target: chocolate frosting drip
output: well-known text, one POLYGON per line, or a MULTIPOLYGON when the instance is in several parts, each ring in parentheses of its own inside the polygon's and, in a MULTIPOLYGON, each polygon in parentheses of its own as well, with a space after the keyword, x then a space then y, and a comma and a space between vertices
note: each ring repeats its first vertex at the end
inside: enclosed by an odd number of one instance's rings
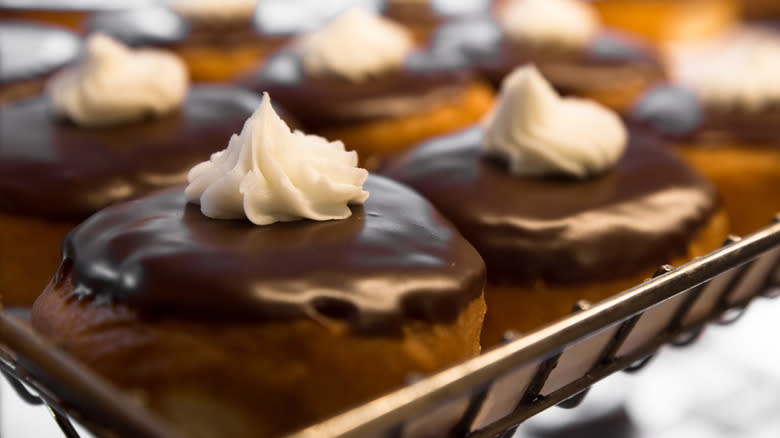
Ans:
POLYGON ((141 196, 160 188, 184 182, 189 168, 225 147, 231 135, 240 131, 245 121, 260 104, 260 96, 236 88, 196 87, 191 90, 181 109, 173 114, 140 122, 97 128, 80 127, 67 120, 56 117, 51 99, 42 97, 20 102, 0 110, 0 210, 21 214, 40 215, 54 219, 81 220, 99 209, 116 202, 141 196))
POLYGON ((351 218, 322 222, 302 220, 258 227, 245 220, 214 220, 202 214, 197 205, 188 204, 181 189, 106 208, 72 231, 63 241, 63 260, 58 277, 71 268, 76 296, 94 296, 96 302, 111 301, 125 303, 146 318, 165 317, 259 321, 322 316, 344 320, 356 332, 399 333, 403 321, 409 318, 435 322, 454 320, 467 303, 481 294, 485 266, 477 253, 426 200, 408 188, 383 177, 371 175, 364 185, 371 195, 363 206, 353 206, 351 218))
POLYGON ((718 108, 704 106, 698 99, 694 91, 684 86, 666 85, 656 87, 647 92, 631 112, 631 118, 672 139, 694 143, 716 145, 720 143, 746 143, 756 147, 777 147, 780 143, 780 107, 776 105, 762 110, 752 111, 739 108, 718 108))
MULTIPOLYGON (((336 77, 313 77, 305 73, 299 55, 290 49, 285 49, 277 53, 260 69, 244 78, 240 83, 247 88, 257 91, 267 91, 275 101, 288 110, 306 127, 314 130, 373 119, 398 116, 391 110, 392 104, 385 105, 378 111, 361 111, 360 107, 373 106, 379 100, 390 102, 396 99, 408 99, 417 100, 428 94, 448 89, 454 92, 472 81, 473 75, 465 65, 464 58, 453 58, 434 49, 414 53, 407 60, 403 68, 357 83, 336 77)), ((418 100, 417 111, 424 103, 418 100)))
POLYGON ((536 46, 511 41, 503 32, 494 18, 487 16, 465 18, 442 26, 434 35, 434 43, 446 46, 451 53, 459 53, 471 61, 489 81, 498 87, 506 75, 519 66, 533 62, 559 91, 566 94, 576 94, 581 90, 597 90, 608 89, 618 84, 635 82, 637 76, 660 80, 664 78, 664 69, 657 56, 651 49, 625 35, 610 31, 603 32, 584 50, 573 50, 560 47, 536 46))
POLYGON ((717 207, 716 195, 712 186, 688 167, 671 151, 646 137, 633 134, 625 155, 614 169, 598 177, 583 181, 559 179, 533 179, 510 175, 501 163, 481 157, 483 130, 474 128, 454 136, 437 139, 424 144, 384 173, 416 188, 453 222, 482 255, 488 267, 488 278, 492 283, 527 286, 540 279, 553 284, 589 283, 637 275, 685 254, 687 245, 717 207), (669 209, 661 215, 655 214, 658 196, 669 209))
POLYGON ((24 22, 0 22, 0 86, 4 83, 28 79, 41 75, 47 74, 76 61, 83 51, 83 42, 80 37, 73 33, 58 28, 34 25, 24 22))

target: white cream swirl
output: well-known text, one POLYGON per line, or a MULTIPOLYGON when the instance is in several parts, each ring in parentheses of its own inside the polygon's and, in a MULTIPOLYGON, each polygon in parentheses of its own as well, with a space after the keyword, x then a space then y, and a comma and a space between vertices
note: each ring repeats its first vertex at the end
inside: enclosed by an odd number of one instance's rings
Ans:
POLYGON ((558 45, 571 48, 581 48, 586 46, 599 32, 601 25, 598 15, 593 6, 581 0, 512 0, 502 11, 499 18, 502 27, 512 40, 527 42, 545 45, 558 45))
POLYGON ((352 214, 348 204, 362 204, 369 195, 362 187, 368 175, 367 170, 357 167, 357 154, 353 151, 347 152, 342 141, 330 142, 322 137, 305 134, 299 131, 292 132, 271 106, 270 98, 265 94, 259 108, 246 122, 240 134, 232 136, 226 149, 213 154, 210 159, 193 167, 188 174, 188 185, 185 191, 188 200, 201 206, 201 211, 207 216, 217 219, 231 219, 246 218, 255 224, 262 225, 306 218, 320 221, 346 218, 352 214))
POLYGON ((88 38, 86 59, 79 65, 68 69, 53 77, 47 85, 47 90, 52 99, 57 112, 66 116, 81 126, 96 126, 132 122, 150 115, 158 116, 171 112, 180 107, 189 89, 189 78, 186 66, 176 55, 157 49, 131 49, 102 34, 95 34, 88 38))
POLYGON ((300 54, 304 70, 314 76, 336 76, 355 82, 360 82, 370 77, 379 75, 388 71, 399 70, 414 47, 413 39, 408 31, 398 24, 379 16, 370 13, 360 8, 351 8, 329 21, 325 26, 318 30, 303 36, 297 42, 297 49, 300 54))
POLYGON ((511 173, 524 176, 564 175, 581 179, 601 173, 615 165, 624 152, 628 138, 627 132, 617 113, 597 103, 580 98, 561 98, 544 79, 534 66, 518 68, 504 80, 498 102, 486 120, 486 132, 483 148, 485 154, 499 156, 508 162, 511 173))

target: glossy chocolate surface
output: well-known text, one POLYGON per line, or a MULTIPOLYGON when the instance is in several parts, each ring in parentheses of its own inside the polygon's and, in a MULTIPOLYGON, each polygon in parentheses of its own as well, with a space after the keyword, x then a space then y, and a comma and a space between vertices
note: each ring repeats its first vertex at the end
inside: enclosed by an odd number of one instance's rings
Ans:
POLYGON ((614 86, 635 81, 637 76, 661 80, 664 76, 663 68, 657 56, 650 48, 627 36, 616 32, 606 31, 598 35, 585 50, 574 50, 557 47, 531 45, 510 40, 502 31, 498 23, 491 16, 463 18, 443 26, 435 34, 433 43, 447 46, 448 50, 455 53, 460 52, 474 64, 489 81, 498 87, 504 77, 517 67, 529 63, 534 63, 560 92, 575 94, 581 90, 607 90, 614 86))
POLYGON ((426 96, 436 103, 441 103, 448 93, 456 93, 472 81, 473 76, 462 59, 453 58, 432 50, 417 52, 408 57, 403 68, 358 83, 335 77, 316 77, 306 74, 299 56, 292 49, 281 50, 259 69, 243 79, 240 84, 254 91, 267 91, 275 101, 288 110, 307 128, 313 129, 374 119, 396 116, 407 111, 422 111, 426 104, 426 96), (445 95, 434 95, 441 92, 445 95))
POLYGON ((0 210, 18 214, 38 215, 54 219, 81 220, 106 205, 144 195, 154 190, 183 182, 189 169, 195 164, 208 158, 211 153, 225 148, 232 134, 240 132, 245 121, 259 105, 260 96, 235 88, 197 87, 192 89, 180 110, 159 118, 119 125, 95 128, 80 127, 56 115, 51 99, 41 97, 19 102, 0 110, 0 210))
POLYGON ((41 26, 23 22, 6 21, 0 23, 0 87, 5 83, 34 78, 33 77, 45 75, 76 61, 82 53, 84 45, 82 39, 76 34, 54 27, 41 26))
POLYGON ((480 155, 483 131, 478 127, 459 134, 430 141, 415 150, 384 173, 416 188, 454 223, 486 260, 489 281, 499 284, 527 286, 539 280, 555 284, 578 284, 629 277, 655 268, 675 257, 685 255, 688 243, 717 207, 716 195, 712 186, 688 167, 667 148, 648 137, 632 134, 626 154, 615 168, 600 176, 583 181, 550 178, 538 180, 510 175, 502 163, 480 155), (669 209, 662 214, 647 214, 655 211, 660 195, 669 209))
POLYGON ((126 303, 144 317, 165 317, 264 321, 275 319, 328 317, 344 320, 357 332, 399 332, 403 320, 452 321, 469 302, 481 293, 485 266, 476 252, 427 201, 408 188, 386 178, 370 175, 364 186, 371 195, 363 206, 353 206, 351 218, 322 222, 302 220, 257 227, 246 220, 216 220, 204 216, 197 205, 187 203, 181 188, 101 210, 68 235, 63 243, 63 269, 71 269, 76 296, 126 303))
POLYGON ((752 111, 740 108, 718 108, 705 105, 699 101, 694 91, 683 86, 666 85, 653 88, 647 92, 632 110, 630 117, 639 123, 645 124, 661 134, 677 140, 705 145, 744 143, 759 147, 780 147, 780 107, 776 105, 760 110, 752 111))

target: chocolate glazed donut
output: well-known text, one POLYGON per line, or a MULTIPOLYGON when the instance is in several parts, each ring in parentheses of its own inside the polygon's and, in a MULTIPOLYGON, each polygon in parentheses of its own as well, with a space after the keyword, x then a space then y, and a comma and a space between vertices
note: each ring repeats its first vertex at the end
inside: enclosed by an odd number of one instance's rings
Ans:
POLYGON ((480 253, 486 262, 488 279, 485 293, 489 309, 483 334, 483 346, 496 345, 506 329, 527 331, 566 315, 579 299, 597 301, 640 283, 662 264, 704 254, 719 247, 727 233, 726 222, 718 207, 718 198, 712 185, 651 136, 636 128, 629 129, 630 141, 625 154, 614 169, 588 180, 572 180, 560 178, 526 178, 511 175, 502 163, 481 155, 483 132, 480 127, 456 135, 433 140, 418 147, 383 173, 417 189, 451 220, 480 253))
POLYGON ((370 170, 379 167, 384 160, 426 139, 456 131, 477 122, 489 109, 493 101, 493 92, 487 84, 478 79, 463 57, 457 56, 433 46, 423 51, 417 51, 408 56, 400 68, 382 73, 359 82, 331 76, 318 77, 307 73, 298 53, 293 49, 280 50, 263 65, 240 81, 243 86, 256 91, 267 91, 275 101, 288 110, 309 131, 333 140, 343 140, 347 148, 358 152, 362 165, 370 170))
POLYGON ((690 169, 671 152, 662 148, 652 139, 634 134, 623 158, 616 168, 598 177, 586 181, 548 178, 540 179, 513 176, 497 161, 481 157, 482 129, 476 128, 461 134, 433 141, 423 146, 384 173, 417 189, 453 221, 481 253, 489 269, 488 276, 492 282, 529 285, 541 278, 548 282, 560 284, 608 280, 638 273, 637 263, 656 266, 684 253, 686 244, 717 209, 715 190, 709 183, 690 169), (680 207, 661 218, 641 214, 648 209, 648 196, 666 192, 680 207), (577 231, 585 220, 600 224, 587 235, 577 231))
POLYGON ((160 188, 183 182, 190 167, 226 145, 231 135, 240 131, 245 121, 259 105, 261 97, 236 88, 195 87, 189 93, 180 110, 168 115, 139 122, 98 128, 82 128, 56 115, 52 101, 47 96, 26 100, 6 109, 0 113, 0 189, 0 210, 18 214, 38 215, 50 218, 80 220, 111 203, 140 196, 160 188))
MULTIPOLYGON (((374 102, 389 102, 406 99, 414 99, 424 104, 420 97, 430 94, 432 90, 449 90, 450 94, 456 94, 474 80, 474 74, 460 62, 453 63, 434 52, 429 53, 419 52, 410 57, 401 69, 383 74, 357 83, 337 77, 318 77, 306 74, 299 56, 292 48, 277 52, 266 64, 242 80, 242 85, 254 91, 267 91, 275 101, 288 110, 308 129, 323 129, 334 126, 354 124, 364 121, 402 116, 409 112, 410 108, 404 108, 396 113, 392 104, 381 107, 369 103, 374 102)), ((439 104, 443 95, 432 103, 439 104)), ((413 113, 421 108, 411 108, 413 113)))
POLYGON ((650 91, 635 107, 631 114, 633 119, 668 137, 678 146, 678 150, 687 161, 711 180, 719 190, 729 217, 732 233, 744 236, 766 226, 780 211, 780 132, 777 128, 780 124, 780 108, 776 104, 754 111, 705 104, 699 101, 693 90, 680 86, 659 86, 650 91))
POLYGON ((378 176, 369 176, 364 187, 371 194, 363 206, 354 206, 348 219, 319 222, 302 220, 258 227, 245 220, 216 220, 205 217, 196 205, 187 204, 182 192, 174 190, 102 210, 72 232, 65 240, 61 270, 33 306, 33 325, 91 367, 124 388, 142 394, 151 407, 198 436, 276 436, 402 385, 409 372, 431 372, 479 351, 479 334, 485 309, 482 294, 484 264, 472 246, 418 194, 399 184, 378 176), (145 365, 129 369, 125 363, 131 356, 145 365), (200 419, 207 408, 209 421, 200 419))
POLYGON ((579 50, 547 45, 535 45, 530 43, 514 42, 505 34, 496 20, 488 15, 462 19, 442 26, 434 36, 434 44, 440 45, 455 56, 465 56, 482 76, 486 78, 495 88, 499 88, 503 79, 517 67, 533 63, 561 94, 591 98, 624 113, 641 95, 643 91, 665 79, 664 67, 653 49, 626 35, 615 31, 603 31, 584 49, 579 50))
POLYGON ((129 124, 95 128, 83 128, 57 116, 50 98, 42 97, 21 101, 0 111, 0 282, 3 286, 2 299, 5 305, 29 306, 41 291, 58 263, 58 249, 65 234, 87 216, 110 204, 139 197, 156 190, 184 182, 189 168, 226 146, 231 135, 240 131, 244 122, 259 105, 260 97, 244 90, 224 87, 194 87, 180 109, 170 115, 129 124))

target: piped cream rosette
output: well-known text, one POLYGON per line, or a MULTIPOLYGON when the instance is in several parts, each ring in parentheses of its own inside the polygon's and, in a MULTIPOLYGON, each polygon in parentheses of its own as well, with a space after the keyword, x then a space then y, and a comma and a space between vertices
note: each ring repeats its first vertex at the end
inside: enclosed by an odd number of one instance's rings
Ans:
POLYGON ((240 134, 232 136, 226 149, 213 154, 210 159, 193 167, 188 176, 189 184, 185 191, 188 200, 199 205, 206 216, 218 219, 235 219, 246 218, 258 226, 306 218, 319 221, 348 218, 351 214, 350 204, 362 204, 370 195, 362 189, 369 172, 357 166, 358 160, 356 151, 346 151, 342 141, 329 141, 321 137, 291 130, 273 109, 269 97, 266 93, 259 108, 246 122, 240 134))

